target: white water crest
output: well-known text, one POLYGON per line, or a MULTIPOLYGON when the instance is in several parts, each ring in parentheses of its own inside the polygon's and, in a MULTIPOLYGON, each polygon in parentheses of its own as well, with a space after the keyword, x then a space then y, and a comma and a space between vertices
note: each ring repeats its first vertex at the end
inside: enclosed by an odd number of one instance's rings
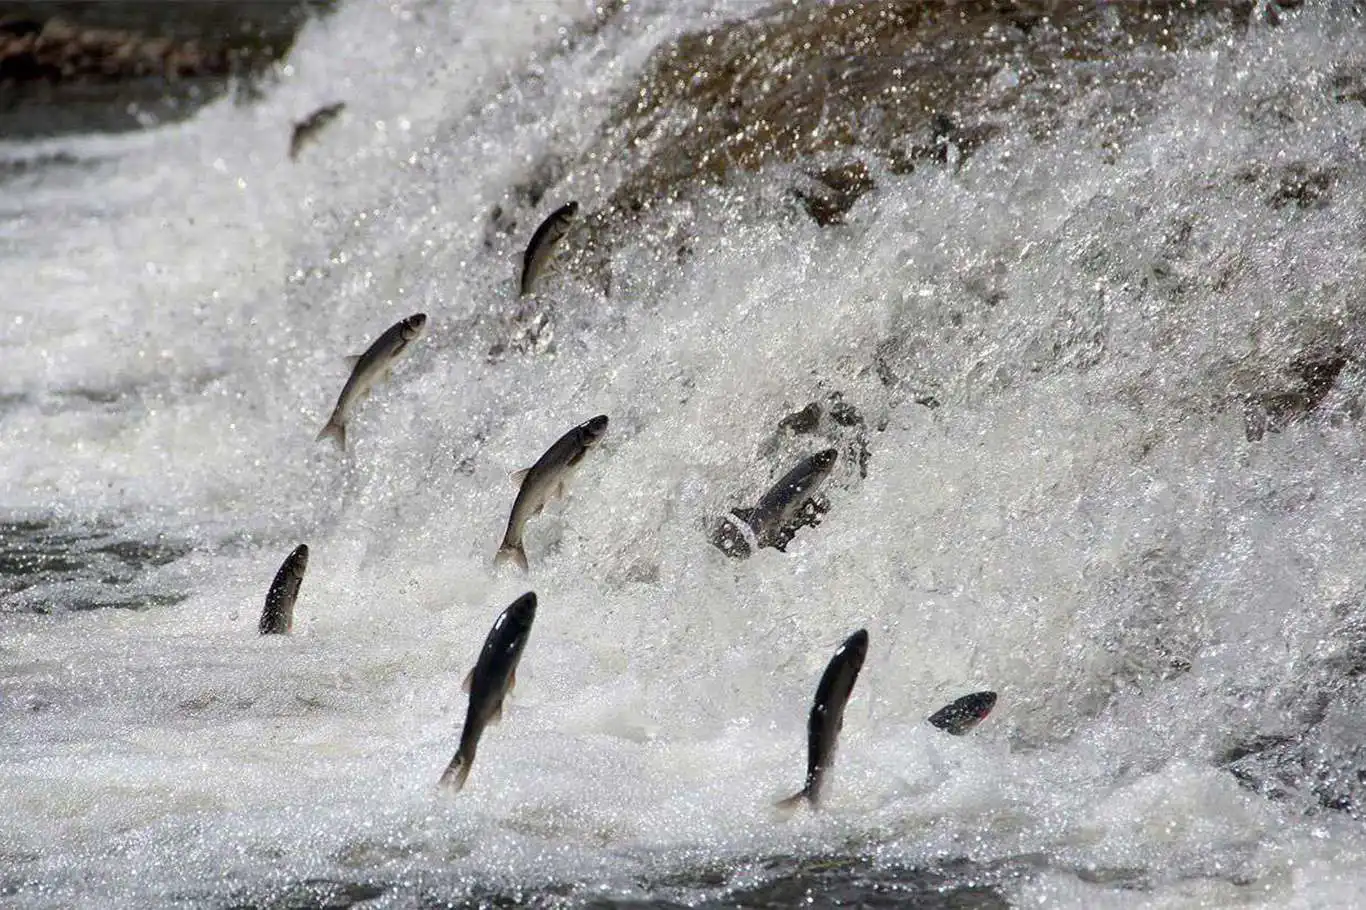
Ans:
POLYGON ((1366 103, 1334 97, 1334 76, 1366 70, 1362 20, 1344 4, 1312 4, 1231 40, 1153 57, 1173 70, 1146 114, 1097 137, 1098 83, 1070 101, 1047 137, 1019 123, 954 168, 883 171, 841 226, 820 229, 793 203, 789 167, 740 176, 667 211, 693 238, 689 256, 659 257, 657 237, 628 237, 609 252, 612 293, 563 264, 533 305, 514 297, 522 245, 538 219, 569 198, 601 210, 626 164, 591 156, 613 108, 659 43, 760 5, 633 1, 599 28, 586 1, 353 3, 307 26, 279 79, 257 103, 212 103, 186 122, 126 137, 44 140, 92 163, 14 179, 0 201, 0 509, 13 521, 169 547, 132 582, 145 609, 64 610, 64 600, 98 599, 98 571, 0 600, 0 902, 17 908, 252 904, 303 881, 377 883, 371 906, 426 906, 465 892, 647 898, 655 881, 768 856, 869 855, 886 864, 1020 863, 999 888, 1018 907, 1352 907, 1366 900, 1366 837, 1355 809, 1325 808, 1312 768, 1270 795, 1230 772, 1227 753, 1243 742, 1300 735, 1310 713, 1332 774, 1366 767, 1355 665, 1366 586, 1366 452, 1359 415, 1366 390, 1366 103), (718 515, 748 504, 826 437, 773 437, 782 417, 836 392, 860 412, 869 454, 865 479, 846 446, 826 491, 831 511, 781 551, 730 561, 707 541, 718 515), (455 797, 436 790, 465 716, 460 683, 497 614, 527 589, 541 601, 505 720, 485 733, 467 788, 455 797), (809 700, 834 648, 860 626, 871 638, 822 812, 783 818, 771 806, 803 782, 809 700), (509 478, 571 427, 601 412, 612 424, 561 500, 528 525, 529 576, 491 565, 516 491, 509 478), (348 452, 315 440, 347 375, 342 360, 415 311, 429 326, 348 426, 348 452), (1347 359, 1313 410, 1253 440, 1240 402, 1308 356, 1347 359), (290 637, 258 637, 255 626, 270 578, 298 542, 312 550, 290 637), (489 213, 550 152, 568 164, 509 237, 488 235, 489 213), (967 737, 946 737, 923 719, 961 694, 997 690, 996 711, 967 737), (337 99, 347 111, 291 164, 288 124, 337 99), (512 345, 530 305, 549 316, 539 344, 512 345), (1278 197, 1300 174, 1321 196, 1278 197))

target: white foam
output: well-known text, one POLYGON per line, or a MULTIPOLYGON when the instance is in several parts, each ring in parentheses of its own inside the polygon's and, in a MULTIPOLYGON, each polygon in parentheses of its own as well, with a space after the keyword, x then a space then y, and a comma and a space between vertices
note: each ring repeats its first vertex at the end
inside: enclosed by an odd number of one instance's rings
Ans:
MULTIPOLYGON (((654 263, 646 245, 613 250, 614 267, 650 268, 610 299, 571 276, 558 281, 557 355, 486 362, 479 315, 510 311, 516 249, 483 249, 486 212, 543 152, 585 147, 653 43, 710 17, 699 5, 635 4, 594 38, 557 53, 555 34, 591 14, 586 3, 349 5, 306 30, 279 83, 256 105, 213 104, 189 122, 127 140, 64 139, 77 153, 109 156, 91 171, 59 171, 5 204, 18 253, 1 258, 0 503, 186 536, 198 551, 155 577, 191 596, 175 606, 56 619, 4 616, 0 850, 23 907, 155 903, 169 895, 251 893, 312 877, 524 887, 568 879, 632 888, 637 878, 721 858, 874 846, 887 859, 1047 857, 1013 895, 1027 906, 1338 905, 1362 890, 1362 837, 1335 817, 1308 817, 1242 789, 1213 760, 1230 739, 1260 732, 1334 623, 1333 604, 1359 597, 1366 541, 1358 507, 1363 450, 1356 424, 1315 420, 1248 445, 1237 411, 1218 407, 1240 379, 1335 326, 1353 340, 1363 262, 1358 225, 1366 183, 1353 165, 1366 111, 1298 87, 1361 54, 1333 10, 1301 10, 1281 30, 1182 56, 1154 123, 1131 132, 1109 162, 1084 127, 1065 128, 1047 145, 1010 131, 954 176, 928 168, 880 182, 840 229, 820 231, 791 209, 780 169, 703 197, 683 220, 698 237, 687 263, 654 263), (829 488, 832 512, 788 548, 732 564, 706 543, 709 524, 788 467, 760 451, 779 418, 836 388, 869 419, 869 477, 843 459, 829 488), (464 718, 460 684, 497 612, 529 586, 542 601, 507 720, 487 732, 466 793, 448 800, 433 789, 464 718), (856 627, 869 628, 872 648, 850 708, 827 814, 780 821, 769 805, 801 785, 808 701, 828 655, 856 627), (569 427, 600 412, 613 424, 565 500, 529 525, 530 580, 490 570, 514 491, 507 478, 569 427), (340 359, 418 309, 431 316, 428 333, 357 414, 345 458, 313 439, 346 375, 340 359), (1303 157, 1337 170, 1328 209, 1272 209, 1239 169, 1303 157), (259 640, 255 619, 278 562, 302 539, 313 551, 291 638, 259 640), (870 366, 889 332, 916 353, 904 363, 945 402, 933 411, 883 387, 870 366), (970 737, 947 738, 920 721, 959 694, 997 689, 998 708, 970 737), (348 110, 293 166, 284 157, 289 122, 337 98, 348 110), (1076 878, 1068 869, 1138 869, 1152 889, 1138 898, 1076 878), (1270 126, 1248 112, 1286 104, 1296 125, 1270 126), (1191 672, 1164 679, 1167 656, 1190 661, 1191 672), (989 305, 973 287, 985 279, 1005 294, 989 305)), ((542 206, 575 195, 592 211, 610 193, 613 170, 577 163, 542 206)))

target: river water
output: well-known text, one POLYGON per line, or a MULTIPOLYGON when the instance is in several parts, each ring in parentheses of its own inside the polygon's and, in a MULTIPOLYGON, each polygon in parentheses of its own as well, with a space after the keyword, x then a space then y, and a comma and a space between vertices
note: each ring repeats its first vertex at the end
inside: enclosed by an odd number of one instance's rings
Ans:
MULTIPOLYGON (((649 160, 603 153, 651 52, 681 35, 761 11, 755 3, 646 0, 597 11, 580 0, 442 4, 353 2, 305 28, 287 64, 254 102, 215 101, 183 123, 122 135, 0 142, 0 835, 0 903, 7 907, 900 906, 935 908, 1354 907, 1366 900, 1362 671, 1366 671, 1366 452, 1360 420, 1366 388, 1366 31, 1351 3, 1305 4, 1268 25, 1259 10, 1205 40, 1134 52, 1153 80, 1082 79, 1051 86, 1050 120, 1002 116, 981 147, 900 169, 867 149, 874 185, 835 225, 817 226, 791 192, 800 170, 784 160, 660 197, 650 217, 613 229, 612 192, 649 160), (455 797, 435 789, 465 716, 461 683, 497 613, 526 589, 541 603, 505 719, 486 733, 468 787, 455 797), (726 559, 708 540, 719 515, 753 502, 802 455, 839 447, 823 522, 745 560, 726 559), (802 783, 807 708, 825 661, 860 626, 872 638, 822 812, 782 817, 771 806, 802 783), (491 566, 515 490, 509 479, 567 429, 601 412, 612 424, 567 491, 528 527, 529 576, 491 566), (342 359, 417 310, 429 329, 353 418, 346 454, 314 440, 347 374, 342 359), (514 294, 521 249, 538 219, 571 197, 599 218, 529 302, 514 294), (301 541, 313 552, 288 638, 256 635, 264 593, 282 559, 301 541), (967 737, 949 737, 923 720, 956 696, 997 690, 996 711, 967 737), (347 110, 291 163, 288 124, 337 99, 347 110), (803 434, 778 424, 813 401, 825 415, 803 434)), ((1014 90, 1019 75, 1002 64, 982 92, 1014 90)))

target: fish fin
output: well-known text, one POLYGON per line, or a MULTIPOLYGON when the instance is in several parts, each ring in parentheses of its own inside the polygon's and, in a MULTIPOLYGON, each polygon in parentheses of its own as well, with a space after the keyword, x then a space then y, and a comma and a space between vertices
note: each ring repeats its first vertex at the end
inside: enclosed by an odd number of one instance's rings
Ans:
POLYGON ((751 520, 757 510, 754 508, 736 508, 731 510, 731 514, 747 524, 751 524, 751 520))
POLYGON ((530 471, 530 468, 526 468, 511 472, 509 476, 514 485, 520 485, 524 480, 530 471))
POLYGON ((517 680, 516 674, 516 670, 514 668, 510 674, 509 691, 510 692, 515 689, 517 680))
POLYGON ((554 494, 555 497, 560 498, 564 498, 566 491, 566 483, 562 480, 557 485, 554 494))
POLYGON ((503 718, 504 707, 504 703, 501 699, 493 710, 488 721, 491 724, 497 724, 501 722, 503 718))
POLYGON ((386 369, 383 375, 383 380, 387 382, 391 380, 393 375, 393 368, 391 367, 386 369))
POLYGON ((349 370, 354 368, 362 358, 362 355, 350 355, 343 358, 345 364, 349 370))
POLYGON ((315 438, 315 442, 331 437, 335 440, 340 450, 345 451, 345 425, 330 418, 328 422, 315 438))
POLYGON ((812 805, 810 795, 808 789, 804 789, 789 797, 775 803, 775 807, 781 810, 793 810, 798 808, 804 803, 808 805, 812 805))
POLYGON ((461 688, 463 692, 467 694, 471 692, 474 673, 473 667, 463 679, 461 688))
POLYGON ((463 788, 470 772, 472 761, 472 756, 467 758, 461 750, 457 752, 441 776, 439 786, 449 789, 453 792, 458 792, 463 788))
POLYGON ((495 566, 507 561, 511 561, 524 571, 528 570, 528 564, 524 549, 521 544, 508 544, 504 543, 499 549, 494 558, 495 566))

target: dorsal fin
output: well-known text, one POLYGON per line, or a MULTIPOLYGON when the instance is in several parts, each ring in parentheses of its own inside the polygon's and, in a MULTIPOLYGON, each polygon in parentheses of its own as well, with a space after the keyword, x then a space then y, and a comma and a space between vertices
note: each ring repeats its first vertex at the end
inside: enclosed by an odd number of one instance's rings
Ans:
POLYGON ((354 369, 362 358, 362 355, 351 355, 343 358, 344 362, 348 369, 354 369))
POLYGON ((523 482, 530 471, 530 468, 526 468, 511 472, 509 476, 514 485, 519 485, 523 482))
POLYGON ((462 683, 462 691, 468 694, 471 692, 474 673, 473 667, 465 676, 462 683))

